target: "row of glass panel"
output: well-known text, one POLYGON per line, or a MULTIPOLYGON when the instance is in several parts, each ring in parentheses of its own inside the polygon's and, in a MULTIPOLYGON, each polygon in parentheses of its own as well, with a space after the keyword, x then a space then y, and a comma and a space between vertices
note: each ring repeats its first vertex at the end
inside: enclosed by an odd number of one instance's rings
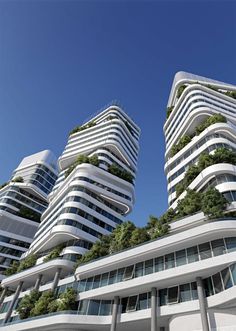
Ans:
POLYGON ((236 238, 234 237, 219 239, 204 243, 161 256, 141 262, 137 263, 133 265, 118 269, 81 280, 78 285, 79 292, 86 291, 105 286, 115 283, 125 281, 134 278, 176 267, 220 255, 231 252, 236 250, 236 238))

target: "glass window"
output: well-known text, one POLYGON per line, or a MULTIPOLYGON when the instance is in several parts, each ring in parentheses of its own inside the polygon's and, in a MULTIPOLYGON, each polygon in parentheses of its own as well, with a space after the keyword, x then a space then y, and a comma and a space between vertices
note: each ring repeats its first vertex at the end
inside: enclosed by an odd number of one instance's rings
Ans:
POLYGON ((194 300, 198 299, 197 286, 196 282, 192 282, 191 285, 191 290, 192 300, 194 300))
POLYGON ((173 286, 175 287, 168 288, 167 299, 168 304, 171 304, 178 303, 179 299, 179 287, 177 286, 173 286))
POLYGON ((202 260, 212 257, 211 249, 210 244, 211 243, 202 243, 204 244, 200 244, 199 247, 200 259, 202 260))
POLYGON ((230 266, 232 276, 234 284, 235 286, 236 284, 236 264, 234 264, 230 266))
POLYGON ((99 314, 100 300, 90 300, 89 304, 88 313, 86 314, 91 315, 97 315, 99 314))
POLYGON ((123 279, 124 280, 128 280, 132 278, 133 277, 134 269, 134 265, 126 267, 124 272, 123 279))
POLYGON ((137 306, 137 300, 138 296, 136 295, 132 296, 131 295, 128 299, 127 307, 126 311, 128 312, 135 311, 137 306))
POLYGON ((155 272, 158 272, 164 270, 164 256, 160 256, 162 257, 155 258, 155 272))
POLYGON ((218 273, 214 275, 213 274, 212 279, 214 287, 215 294, 219 293, 219 292, 223 291, 223 288, 221 278, 220 273, 218 273))
POLYGON ((82 292, 85 291, 86 281, 86 279, 82 280, 80 280, 78 284, 78 292, 82 292))
POLYGON ((111 313, 111 301, 109 300, 102 300, 101 302, 99 315, 110 315, 111 313))
POLYGON ((122 269, 118 269, 117 276, 117 282, 121 282, 123 280, 123 276, 125 268, 120 268, 122 269))
POLYGON ((117 270, 113 270, 115 271, 111 271, 109 275, 109 279, 108 284, 112 284, 116 282, 116 280, 117 270))
POLYGON ((217 239, 219 240, 215 240, 211 242, 213 254, 215 256, 221 255, 225 253, 226 251, 223 239, 217 239))
POLYGON ((153 259, 152 259, 145 261, 145 275, 147 275, 153 273, 153 259))
POLYGON ((191 295, 190 284, 182 284, 184 285, 180 285, 180 302, 190 301, 191 299, 191 295))
POLYGON ((170 254, 165 255, 165 269, 167 269, 175 267, 175 262, 174 253, 170 253, 170 254))
POLYGON ((86 315, 87 313, 87 309, 89 301, 90 300, 84 299, 86 300, 79 301, 78 310, 78 314, 82 315, 86 315))
POLYGON ((148 297, 147 293, 142 293, 144 294, 140 294, 139 297, 138 303, 137 310, 141 310, 149 308, 148 307, 148 297))
POLYGON ((211 277, 207 277, 209 278, 203 280, 204 284, 205 292, 206 296, 210 296, 214 294, 212 281, 211 277))
POLYGON ((167 290, 166 288, 164 289, 159 290, 160 302, 160 306, 166 305, 167 303, 167 290))
POLYGON ((105 286, 109 283, 108 282, 109 273, 108 272, 101 275, 100 287, 105 286))
POLYGON ((140 277, 144 275, 144 263, 142 262, 138 263, 135 265, 135 277, 140 277))
POLYGON ((148 308, 151 308, 151 292, 148 292, 148 308))
POLYGON ((228 267, 226 268, 225 269, 221 271, 222 281, 223 279, 224 288, 227 289, 233 286, 233 285, 230 272, 229 268, 228 267))
POLYGON ((225 238, 226 245, 228 252, 231 252, 236 251, 236 238, 232 237, 233 238, 225 238))
POLYGON ((122 298, 121 301, 122 311, 120 312, 125 313, 126 312, 127 306, 128 298, 122 298))
POLYGON ((183 250, 177 251, 176 254, 176 266, 180 266, 185 264, 187 263, 186 260, 186 251, 184 248, 183 250))
POLYGON ((100 281, 101 275, 96 275, 95 277, 94 275, 93 289, 98 288, 100 284, 100 281))
POLYGON ((89 277, 91 278, 88 278, 86 284, 85 291, 91 290, 93 285, 93 277, 89 277))
POLYGON ((187 257, 188 263, 190 263, 194 262, 199 261, 198 251, 197 246, 192 246, 194 247, 187 248, 187 257))

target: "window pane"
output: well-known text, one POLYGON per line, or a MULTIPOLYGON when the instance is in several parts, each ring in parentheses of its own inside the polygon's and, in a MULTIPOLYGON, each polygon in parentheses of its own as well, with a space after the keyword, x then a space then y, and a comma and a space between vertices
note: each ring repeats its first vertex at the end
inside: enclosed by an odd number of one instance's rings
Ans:
POLYGON ((87 309, 89 301, 90 300, 85 300, 87 299, 80 301, 79 303, 78 314, 82 315, 86 315, 87 313, 87 309))
POLYGON ((203 260, 211 257, 212 255, 210 245, 210 243, 203 243, 205 244, 200 244, 199 247, 199 251, 201 260, 203 260))
POLYGON ((158 272, 164 270, 164 256, 160 256, 162 257, 155 258, 155 272, 158 272))
POLYGON ((100 300, 90 300, 88 311, 88 315, 98 315, 99 312, 100 300))
POLYGON ((129 266, 125 268, 125 271, 123 276, 123 280, 127 280, 132 278, 133 277, 134 265, 130 266, 129 266))
POLYGON ((233 285, 231 277, 229 268, 227 268, 221 271, 222 281, 223 279, 224 288, 227 289, 233 286, 233 285))
POLYGON ((101 302, 99 315, 110 315, 111 313, 111 301, 109 300, 102 300, 101 302))
POLYGON ((234 264, 230 266, 231 271, 233 279, 234 285, 236 285, 236 264, 234 264))
POLYGON ((190 284, 182 284, 184 285, 180 285, 180 302, 190 301, 191 299, 191 297, 190 284))
POLYGON ((127 306, 128 298, 122 298, 121 301, 122 311, 120 312, 125 313, 126 312, 127 306))
POLYGON ((153 259, 145 261, 145 275, 152 273, 153 273, 153 259))
POLYGON ((148 307, 147 293, 142 293, 144 294, 140 294, 139 297, 138 303, 137 310, 147 309, 148 307))
POLYGON ((78 286, 78 292, 82 292, 85 291, 86 282, 86 278, 85 280, 80 280, 78 286))
POLYGON ((91 278, 88 278, 86 284, 85 291, 92 289, 93 281, 93 277, 89 277, 91 278))
POLYGON ((179 287, 177 286, 173 286, 175 287, 168 288, 168 304, 170 304, 177 303, 179 300, 179 287))
POLYGON ((236 238, 225 238, 227 248, 228 252, 236 251, 236 238))
POLYGON ((222 281, 221 280, 220 273, 218 273, 212 276, 212 278, 214 287, 215 293, 216 294, 222 291, 223 291, 222 281))
POLYGON ((120 268, 122 269, 118 269, 117 276, 117 282, 121 282, 123 280, 123 276, 125 268, 120 268))
POLYGON ((160 299, 160 306, 166 305, 167 303, 167 289, 162 289, 159 291, 160 299))
POLYGON ((214 294, 212 281, 211 277, 209 277, 203 281, 204 283, 205 293, 207 297, 212 295, 214 294))
POLYGON ((190 263, 198 261, 199 259, 197 246, 192 247, 188 248, 187 249, 187 257, 188 263, 190 263))
POLYGON ((187 263, 186 260, 186 251, 185 249, 183 250, 177 251, 176 254, 176 266, 179 266, 183 265, 187 263))
POLYGON ((113 271, 111 271, 109 275, 109 279, 108 284, 112 284, 116 282, 116 280, 117 270, 113 271))
POLYGON ((94 277, 93 288, 94 289, 99 287, 100 283, 100 281, 101 275, 98 275, 94 277))
POLYGON ((127 312, 134 311, 136 310, 137 302, 137 300, 138 296, 136 295, 134 296, 132 296, 128 298, 127 308, 126 310, 127 312))
POLYGON ((102 273, 101 280, 101 285, 99 286, 103 287, 101 286, 106 286, 108 283, 108 277, 109 273, 104 273, 103 275, 102 273))
POLYGON ((143 267, 144 263, 142 262, 138 263, 135 265, 135 277, 139 277, 143 276, 144 272, 143 267))
POLYGON ((213 254, 215 256, 221 255, 225 253, 226 251, 223 239, 217 239, 219 240, 215 240, 211 242, 213 254))
POLYGON ((192 300, 194 300, 198 299, 197 286, 196 282, 192 282, 191 284, 191 288, 192 300))
POLYGON ((165 269, 167 269, 175 267, 175 264, 174 253, 169 254, 165 255, 165 269))

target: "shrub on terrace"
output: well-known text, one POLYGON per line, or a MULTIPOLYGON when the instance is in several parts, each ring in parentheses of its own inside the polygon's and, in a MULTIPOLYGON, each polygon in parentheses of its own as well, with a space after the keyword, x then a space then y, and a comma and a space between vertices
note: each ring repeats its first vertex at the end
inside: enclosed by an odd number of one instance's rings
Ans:
POLYGON ((178 88, 177 92, 176 97, 177 95, 177 99, 179 99, 185 89, 186 89, 187 85, 182 85, 178 88))
POLYGON ((44 258, 43 262, 47 262, 51 260, 55 259, 59 257, 62 250, 63 250, 64 246, 63 244, 57 246, 44 258))
POLYGON ((24 181, 23 177, 19 176, 14 178, 10 181, 13 182, 22 182, 20 183, 24 182, 24 181))
POLYGON ((167 107, 166 112, 166 119, 168 119, 174 108, 174 106, 169 106, 171 107, 167 107))
POLYGON ((72 288, 67 288, 66 291, 60 294, 59 298, 56 299, 52 301, 48 304, 48 311, 49 313, 58 311, 75 310, 76 310, 77 306, 76 298, 77 296, 77 292, 72 288))
POLYGON ((170 155, 172 157, 185 147, 192 139, 189 135, 184 135, 184 136, 180 138, 178 143, 172 146, 174 147, 171 148, 170 155))
POLYGON ((78 132, 82 131, 91 127, 95 126, 96 124, 96 123, 92 121, 90 122, 86 125, 80 126, 75 127, 74 129, 70 131, 69 135, 71 135, 78 132))
POLYGON ((227 122, 226 117, 220 114, 215 114, 211 116, 210 116, 203 122, 195 128, 196 134, 197 135, 198 135, 202 132, 208 127, 216 123, 225 123, 227 122))
POLYGON ((122 179, 131 183, 133 183, 133 179, 134 179, 132 174, 128 171, 125 170, 121 168, 115 164, 110 164, 108 168, 108 172, 122 179))
POLYGON ((27 258, 20 260, 22 261, 13 261, 13 262, 9 268, 4 271, 4 275, 9 276, 17 273, 27 269, 30 268, 36 264, 37 259, 37 255, 33 254, 31 254, 26 257, 27 258))
POLYGON ((228 91, 224 93, 226 94, 224 95, 226 95, 235 99, 236 99, 236 91, 228 91))
POLYGON ((0 185, 0 189, 1 189, 8 185, 9 183, 10 182, 6 182, 0 185))
POLYGON ((205 215, 207 215, 209 219, 222 217, 224 215, 224 211, 226 207, 227 201, 225 198, 217 189, 213 188, 209 188, 203 195, 201 205, 202 211, 203 211, 205 215))
POLYGON ((79 165, 84 163, 88 163, 93 165, 95 166, 99 166, 99 161, 97 155, 92 155, 94 156, 89 157, 86 155, 82 154, 78 156, 76 160, 73 164, 69 166, 65 172, 65 178, 67 178, 74 169, 79 165))
POLYGON ((20 319, 24 319, 28 318, 36 303, 39 299, 41 295, 41 293, 35 290, 32 290, 31 292, 23 297, 16 309, 16 310, 19 315, 20 319))
POLYGON ((35 316, 43 315, 48 313, 49 311, 50 304, 55 300, 55 294, 50 290, 42 293, 42 294, 36 302, 33 308, 30 312, 30 316, 34 317, 35 316))

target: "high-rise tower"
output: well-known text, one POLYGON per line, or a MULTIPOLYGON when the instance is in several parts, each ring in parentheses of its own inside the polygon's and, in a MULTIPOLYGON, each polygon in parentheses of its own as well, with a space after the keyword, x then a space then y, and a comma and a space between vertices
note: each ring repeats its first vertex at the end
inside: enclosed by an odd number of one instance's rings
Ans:
POLYGON ((117 106, 111 106, 94 117, 87 122, 71 131, 66 147, 59 159, 60 174, 51 194, 49 206, 42 216, 40 225, 34 239, 26 255, 33 253, 40 253, 41 255, 59 244, 66 246, 61 254, 65 258, 75 261, 82 254, 91 247, 91 245, 103 235, 109 234, 124 218, 132 209, 134 202, 134 184, 139 146, 138 143, 140 131, 136 124, 117 106))
POLYGON ((46 209, 48 205, 48 201, 47 196, 51 191, 57 178, 57 165, 55 156, 49 151, 43 151, 24 158, 12 174, 10 181, 2 185, 0 192, 0 273, 4 272, 14 261, 18 261, 23 253, 28 249, 37 229, 39 225, 41 215, 46 209))

